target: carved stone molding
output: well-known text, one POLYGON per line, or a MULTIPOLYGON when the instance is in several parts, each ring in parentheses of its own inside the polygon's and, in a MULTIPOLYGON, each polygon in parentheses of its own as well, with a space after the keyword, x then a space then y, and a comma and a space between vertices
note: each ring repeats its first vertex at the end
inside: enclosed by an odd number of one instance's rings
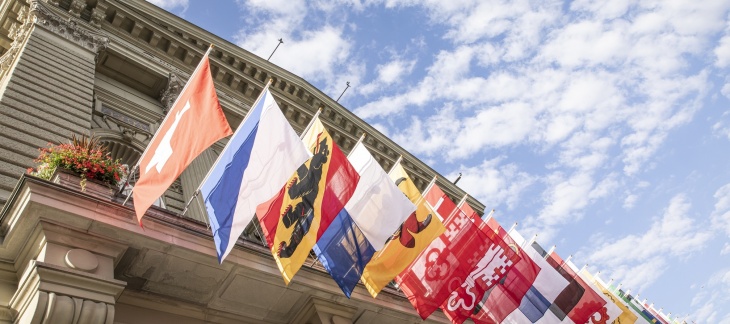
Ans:
POLYGON ((117 280, 105 279, 78 271, 60 267, 40 261, 32 261, 20 280, 18 289, 10 301, 10 306, 18 314, 15 322, 30 323, 114 323, 114 303, 125 287, 125 283, 117 280))
POLYGON ((85 28, 72 18, 66 19, 59 16, 49 9, 39 0, 32 0, 30 7, 30 19, 36 24, 97 54, 108 47, 109 39, 101 34, 89 30, 85 28))
POLYGON ((96 302, 68 296, 58 295, 52 292, 48 293, 39 290, 38 303, 32 320, 37 320, 41 323, 70 323, 74 324, 79 323, 113 323, 114 315, 114 306, 101 302, 96 302))
POLYGON ((93 26, 98 27, 100 27, 101 23, 105 18, 106 14, 104 9, 98 6, 94 8, 93 8, 91 12, 90 22, 93 26))
POLYGON ((72 0, 70 7, 69 12, 76 17, 80 17, 81 12, 86 6, 86 0, 72 0))
POLYGON ((9 70, 16 57, 29 35, 29 32, 33 23, 28 17, 28 12, 27 7, 22 7, 18 13, 17 20, 24 23, 13 23, 9 30, 9 37, 13 39, 10 49, 0 57, 0 76, 4 76, 9 70))
POLYGON ((161 91, 160 96, 160 101, 163 106, 163 113, 166 114, 170 110, 176 99, 182 90, 186 82, 179 76, 175 73, 171 72, 169 74, 167 86, 161 91))

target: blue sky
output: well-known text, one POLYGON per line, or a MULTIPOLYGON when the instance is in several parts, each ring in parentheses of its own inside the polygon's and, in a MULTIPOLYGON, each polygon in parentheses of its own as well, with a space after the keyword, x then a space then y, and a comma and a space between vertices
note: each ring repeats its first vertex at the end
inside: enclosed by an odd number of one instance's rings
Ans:
POLYGON ((680 314, 699 323, 730 323, 730 75, 730 2, 723 0, 591 1, 398 0, 268 0, 238 1, 154 0, 156 4, 266 59, 282 37, 284 42, 270 61, 299 75, 336 99, 348 80, 352 86, 339 102, 450 179, 463 172, 459 186, 496 211, 495 217, 507 227, 517 220, 519 231, 528 238, 536 233, 542 246, 558 245, 556 252, 580 265, 586 264, 606 281, 611 277, 667 313, 680 314))

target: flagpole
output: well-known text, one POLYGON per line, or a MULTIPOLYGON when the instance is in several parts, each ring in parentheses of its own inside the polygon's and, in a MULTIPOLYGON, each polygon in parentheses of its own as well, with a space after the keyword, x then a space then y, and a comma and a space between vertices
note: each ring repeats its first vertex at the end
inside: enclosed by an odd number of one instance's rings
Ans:
MULTIPOLYGON (((193 199, 194 199, 200 194, 200 190, 209 177, 214 168, 218 163, 227 149, 231 141, 229 141, 224 148, 222 152, 218 156, 215 161, 206 174, 204 178, 200 183, 189 200, 187 202, 180 216, 184 216, 187 210, 193 199)), ((263 97, 265 93, 268 89, 273 80, 271 77, 262 90, 260 94, 244 118, 239 125, 236 131, 236 133, 250 116, 250 112, 260 101, 263 97)), ((231 136, 234 137, 235 133, 231 136)))
MULTIPOLYGON (((207 59, 209 54, 212 50, 214 46, 212 43, 209 47, 202 58, 188 79, 180 93, 183 94, 187 88, 190 82, 189 81, 194 78, 199 71, 205 59, 207 59)), ((136 170, 140 165, 142 159, 148 151, 150 147, 150 144, 154 142, 160 132, 159 126, 155 133, 143 152, 132 170, 136 170)), ((160 124, 160 126, 164 125, 167 120, 172 112, 172 108, 165 116, 160 124)), ((134 186, 128 194, 123 203, 122 206, 124 206, 134 191, 134 186)), ((175 107, 180 99, 180 95, 178 95, 173 104, 172 107, 175 107)), ((129 175, 133 174, 131 171, 129 175)))
MULTIPOLYGON (((131 176, 136 169, 139 161, 139 157, 135 163, 133 168, 129 170, 127 176, 123 185, 118 191, 116 195, 120 195, 124 190, 124 188, 128 185, 129 181, 131 178, 131 176)), ((125 198, 125 202, 126 204, 126 200, 125 198)))
POLYGON ((492 218, 496 210, 494 209, 493 208, 484 220, 485 222, 492 218))
MULTIPOLYGON (((356 144, 352 147, 354 148, 355 147, 359 144, 363 143, 364 140, 367 134, 364 131, 363 133, 356 144)), ((354 150, 351 150, 348 155, 347 157, 349 158, 352 154, 354 150)), ((367 148, 366 149, 367 151, 367 148)))
POLYGON ((468 197, 468 194, 465 194, 462 199, 461 199, 457 205, 457 207, 459 207, 463 206, 464 202, 465 204, 468 197))
MULTIPOLYGON (((259 96, 249 110, 244 118, 239 125, 239 126, 231 137, 235 137, 237 133, 241 128, 240 126, 244 124, 246 120, 250 117, 250 113, 253 108, 257 105, 265 93, 268 89, 273 80, 274 79, 269 79, 269 80, 262 90, 259 96)), ((202 187, 202 185, 206 182, 215 166, 216 166, 222 157, 224 152, 226 152, 230 144, 230 140, 221 152, 216 159, 216 160, 207 173, 205 177, 201 182, 196 190, 196 195, 198 191, 199 192, 202 187)))
POLYGON ((312 118, 307 126, 303 131, 300 136, 300 139, 303 139, 305 135, 313 125, 315 121, 318 117, 320 114, 322 109, 320 107, 312 118))
POLYGON ((518 224, 518 222, 515 222, 512 226, 508 232, 508 233, 514 230, 518 224))
MULTIPOLYGON (((421 196, 416 202, 414 205, 418 206, 425 198, 424 194, 428 192, 433 186, 436 182, 437 180, 437 176, 434 176, 434 177, 421 194, 421 196)), ((430 207, 430 204, 426 204, 432 209, 433 209, 431 205, 430 207)))
MULTIPOLYGON (((545 260, 546 259, 550 256, 550 254, 554 252, 556 248, 556 245, 554 245, 547 251, 546 252, 545 260)), ((568 260, 564 261, 567 262, 567 261, 568 260)))
POLYGON ((210 229, 210 224, 208 220, 207 214, 204 209, 200 200, 198 199, 196 199, 196 201, 202 216, 203 216, 203 220, 204 220, 207 226, 207 229, 210 229))
POLYGON ((390 171, 393 171, 396 165, 400 163, 402 159, 402 155, 399 155, 398 159, 395 162, 391 168, 391 170, 387 173, 390 174, 390 171))

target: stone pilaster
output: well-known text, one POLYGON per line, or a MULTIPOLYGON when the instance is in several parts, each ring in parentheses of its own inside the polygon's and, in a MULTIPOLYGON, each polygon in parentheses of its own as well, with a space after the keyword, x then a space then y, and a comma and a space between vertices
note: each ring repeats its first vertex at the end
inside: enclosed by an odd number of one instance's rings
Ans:
POLYGON ((310 298, 292 322, 293 323, 301 324, 314 323, 350 324, 352 324, 356 310, 355 308, 335 303, 317 298, 310 298))
MULTIPOLYGON (((180 178, 182 184, 184 201, 187 202, 192 196, 215 161, 216 157, 210 148, 208 148, 199 155, 187 168, 181 175, 180 178)), ((192 202, 186 214, 187 217, 202 221, 207 223, 208 222, 206 214, 203 212, 202 197, 198 197, 197 200, 192 202)))
POLYGON ((105 240, 90 238, 84 234, 49 223, 41 222, 39 228, 38 235, 33 241, 41 243, 36 257, 32 251, 19 261, 27 259, 15 293, 8 302, 15 315, 15 323, 88 323, 109 324, 114 323, 115 304, 125 287, 125 282, 114 279, 114 262, 120 258, 126 247, 105 240))
POLYGON ((95 73, 95 58, 98 52, 106 48, 109 39, 94 31, 92 26, 55 9, 40 1, 33 0, 28 10, 22 11, 22 24, 16 25, 13 30, 14 41, 11 48, 0 59, 0 122, 5 138, 0 145, 0 161, 13 161, 0 163, 0 206, 4 203, 20 175, 29 167, 33 166, 33 158, 37 156, 39 147, 45 147, 48 142, 63 142, 73 134, 88 135, 91 127, 94 77, 95 73))

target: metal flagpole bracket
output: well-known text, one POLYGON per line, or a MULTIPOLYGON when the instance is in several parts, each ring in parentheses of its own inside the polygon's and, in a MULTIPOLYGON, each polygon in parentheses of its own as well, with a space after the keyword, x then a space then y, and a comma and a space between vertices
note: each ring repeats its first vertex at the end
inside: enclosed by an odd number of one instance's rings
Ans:
MULTIPOLYGON (((126 184, 131 177, 139 166, 139 160, 133 169, 132 168, 127 178, 128 178, 126 182, 125 180, 125 184, 123 188, 126 187, 126 184)), ((133 188, 132 188, 125 199, 122 204, 124 207, 131 196, 132 192, 133 192, 133 188)))
POLYGON ((193 200, 197 197, 200 191, 198 188, 187 202, 183 210, 179 215, 181 217, 183 217, 187 211, 189 206, 193 200))

